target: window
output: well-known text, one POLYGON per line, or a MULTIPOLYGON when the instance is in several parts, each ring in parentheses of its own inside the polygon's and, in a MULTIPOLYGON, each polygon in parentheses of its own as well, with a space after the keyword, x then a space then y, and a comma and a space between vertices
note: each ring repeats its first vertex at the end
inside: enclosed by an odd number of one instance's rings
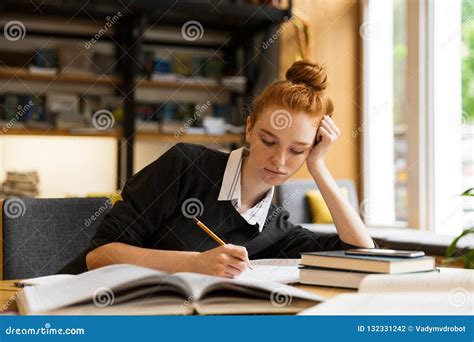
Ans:
MULTIPOLYGON (((462 17, 461 28, 462 50, 461 49, 462 67, 462 110, 461 114, 462 132, 462 186, 464 190, 474 187, 474 2, 471 0, 463 0, 461 16, 462 17)), ((472 198, 465 198, 463 201, 463 225, 465 229, 474 225, 474 208, 472 198)))
POLYGON ((406 226, 434 231, 438 233, 452 235, 458 234, 462 228, 473 221, 474 210, 472 203, 458 196, 466 189, 474 186, 473 134, 474 98, 474 22, 473 3, 469 0, 438 1, 428 0, 365 0, 364 5, 364 21, 360 29, 363 45, 363 68, 364 94, 363 99, 364 201, 371 210, 361 210, 368 225, 406 226))
POLYGON ((380 0, 378 1, 366 1, 365 10, 365 22, 361 25, 360 34, 363 40, 364 50, 364 118, 363 122, 364 170, 364 200, 361 211, 367 224, 372 225, 399 225, 407 221, 407 155, 408 143, 406 137, 406 109, 407 55, 406 0, 380 0))

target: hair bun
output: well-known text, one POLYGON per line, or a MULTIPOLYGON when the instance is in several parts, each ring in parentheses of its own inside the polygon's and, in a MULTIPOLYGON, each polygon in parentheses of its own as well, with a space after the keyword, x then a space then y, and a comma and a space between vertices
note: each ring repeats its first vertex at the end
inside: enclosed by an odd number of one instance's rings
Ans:
POLYGON ((315 89, 317 91, 321 91, 327 88, 327 75, 325 69, 314 62, 307 60, 301 60, 292 64, 292 66, 287 70, 286 75, 286 79, 291 82, 297 84, 304 84, 315 89))

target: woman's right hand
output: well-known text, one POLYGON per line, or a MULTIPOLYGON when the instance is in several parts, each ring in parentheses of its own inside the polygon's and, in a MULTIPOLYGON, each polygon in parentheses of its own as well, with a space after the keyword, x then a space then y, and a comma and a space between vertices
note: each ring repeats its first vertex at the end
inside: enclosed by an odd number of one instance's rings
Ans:
POLYGON ((195 265, 195 272, 230 278, 240 275, 244 271, 245 271, 250 264, 247 251, 245 247, 230 244, 226 244, 201 253, 197 257, 195 265))

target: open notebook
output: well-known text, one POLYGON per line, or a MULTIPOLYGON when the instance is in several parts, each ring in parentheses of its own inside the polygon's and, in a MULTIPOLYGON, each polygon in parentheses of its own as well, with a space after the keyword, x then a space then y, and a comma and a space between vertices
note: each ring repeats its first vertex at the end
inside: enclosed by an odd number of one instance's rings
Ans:
POLYGON ((370 275, 364 278, 359 288, 358 293, 342 294, 330 299, 319 305, 301 312, 300 315, 424 315, 472 315, 474 311, 473 297, 474 293, 474 270, 444 269, 439 273, 424 273, 393 275, 370 275))
POLYGON ((191 273, 178 273, 172 274, 133 265, 121 264, 108 266, 47 284, 26 287, 20 292, 17 303, 21 314, 108 315, 139 315, 156 314, 171 315, 175 314, 184 315, 196 313, 203 314, 244 314, 267 313, 295 313, 321 302, 325 298, 276 282, 267 282, 245 279, 228 279, 191 273))

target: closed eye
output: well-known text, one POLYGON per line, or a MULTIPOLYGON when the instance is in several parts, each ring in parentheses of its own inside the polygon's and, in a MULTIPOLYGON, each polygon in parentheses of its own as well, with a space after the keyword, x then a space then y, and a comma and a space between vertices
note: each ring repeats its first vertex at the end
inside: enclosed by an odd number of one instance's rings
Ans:
POLYGON ((260 140, 264 143, 264 144, 268 146, 272 146, 276 144, 273 142, 267 141, 263 139, 260 140))

